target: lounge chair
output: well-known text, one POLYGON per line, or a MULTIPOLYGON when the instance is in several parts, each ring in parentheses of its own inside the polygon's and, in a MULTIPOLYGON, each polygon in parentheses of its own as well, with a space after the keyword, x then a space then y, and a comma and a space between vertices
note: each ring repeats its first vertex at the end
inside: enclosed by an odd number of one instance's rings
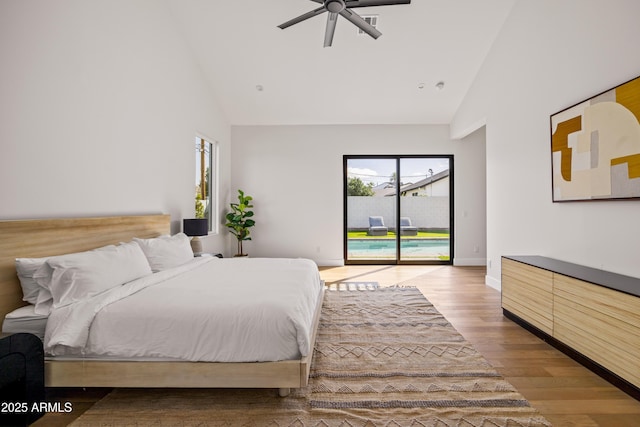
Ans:
POLYGON ((369 228, 367 234, 371 236, 386 236, 388 232, 388 228, 384 225, 383 216, 369 216, 369 228))
POLYGON ((418 231, 417 227, 413 226, 409 217, 401 217, 400 220, 400 227, 401 235, 408 236, 416 236, 418 232, 418 231))

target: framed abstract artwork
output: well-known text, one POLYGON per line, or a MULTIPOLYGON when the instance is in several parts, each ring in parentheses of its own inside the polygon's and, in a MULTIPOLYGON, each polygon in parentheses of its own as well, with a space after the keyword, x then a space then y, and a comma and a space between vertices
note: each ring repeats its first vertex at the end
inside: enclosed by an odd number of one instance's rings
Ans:
POLYGON ((638 77, 566 109, 551 115, 552 191, 554 202, 593 200, 632 199, 640 199, 640 77, 638 77))

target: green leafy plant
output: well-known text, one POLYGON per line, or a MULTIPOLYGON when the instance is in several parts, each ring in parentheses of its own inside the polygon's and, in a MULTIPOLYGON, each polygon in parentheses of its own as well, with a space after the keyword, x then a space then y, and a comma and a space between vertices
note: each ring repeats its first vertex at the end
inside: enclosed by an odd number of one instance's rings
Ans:
POLYGON ((249 209, 254 207, 250 202, 254 199, 250 196, 246 196, 242 190, 238 190, 238 203, 230 203, 231 212, 227 213, 225 217, 227 222, 224 226, 228 227, 230 232, 236 236, 238 243, 238 248, 236 256, 244 256, 242 242, 246 240, 251 240, 249 228, 255 226, 255 221, 251 219, 254 215, 254 212, 249 209))
POLYGON ((361 179, 357 177, 353 178, 349 177, 347 184, 347 196, 374 196, 375 194, 373 190, 373 183, 365 184, 361 179))
POLYGON ((205 207, 202 201, 200 194, 197 194, 195 200, 195 218, 206 218, 205 213, 205 207))

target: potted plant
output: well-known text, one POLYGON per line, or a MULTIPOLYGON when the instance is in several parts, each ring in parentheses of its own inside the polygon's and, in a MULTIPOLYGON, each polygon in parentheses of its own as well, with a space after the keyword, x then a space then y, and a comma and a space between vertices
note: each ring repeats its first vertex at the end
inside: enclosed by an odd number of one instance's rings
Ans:
POLYGON ((249 209, 254 207, 251 203, 253 197, 249 196, 246 196, 242 190, 238 190, 238 203, 230 203, 231 212, 227 213, 225 217, 227 221, 225 226, 228 227, 230 232, 236 236, 238 243, 238 247, 236 256, 247 256, 243 252, 242 242, 246 240, 251 240, 249 228, 255 226, 255 221, 251 219, 255 213, 249 209))

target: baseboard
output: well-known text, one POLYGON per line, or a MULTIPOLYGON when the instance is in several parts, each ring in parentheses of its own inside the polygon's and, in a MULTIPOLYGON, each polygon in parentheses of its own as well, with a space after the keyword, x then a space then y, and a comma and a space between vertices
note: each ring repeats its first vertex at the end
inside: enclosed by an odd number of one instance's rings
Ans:
MULTIPOLYGON (((463 258, 465 259, 454 258, 454 266, 486 266, 486 258, 463 258)), ((344 259, 312 259, 318 266, 325 267, 340 267, 345 265, 344 259)))
POLYGON ((454 266, 485 266, 487 265, 486 260, 486 258, 459 258, 455 257, 453 262, 454 266))
POLYGON ((328 259, 330 260, 322 259, 314 259, 314 261, 318 266, 323 267, 341 267, 345 265, 344 263, 344 259, 328 259))
POLYGON ((485 283, 486 285, 499 291, 501 291, 501 281, 492 277, 488 275, 485 275, 485 283))

